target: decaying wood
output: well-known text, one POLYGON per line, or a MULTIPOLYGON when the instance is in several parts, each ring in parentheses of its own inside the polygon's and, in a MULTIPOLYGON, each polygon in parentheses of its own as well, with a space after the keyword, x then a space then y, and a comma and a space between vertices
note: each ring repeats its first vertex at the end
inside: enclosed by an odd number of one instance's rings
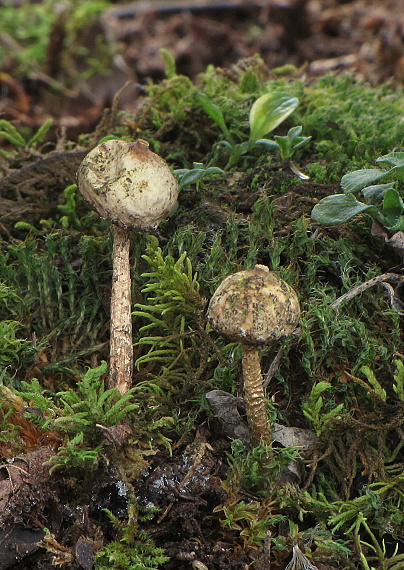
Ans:
POLYGON ((330 306, 331 308, 336 309, 344 302, 350 300, 359 294, 372 287, 379 284, 386 288, 389 298, 390 305, 398 311, 402 312, 404 308, 403 303, 397 297, 395 294, 395 290, 399 289, 404 283, 404 276, 399 274, 391 273, 387 273, 375 277, 353 288, 333 302, 330 306), (391 283, 395 284, 396 288, 394 289, 388 284, 391 283))

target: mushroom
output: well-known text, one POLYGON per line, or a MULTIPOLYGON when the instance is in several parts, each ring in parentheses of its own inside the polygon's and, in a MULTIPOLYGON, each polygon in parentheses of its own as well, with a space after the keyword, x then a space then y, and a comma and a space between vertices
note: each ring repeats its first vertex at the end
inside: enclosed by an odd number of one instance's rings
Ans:
POLYGON ((131 306, 131 283, 129 255, 130 251, 130 230, 134 229, 140 232, 145 232, 156 227, 174 208, 178 195, 178 185, 169 167, 163 159, 149 150, 149 144, 145 141, 128 142, 121 140, 110 140, 100 144, 87 154, 78 169, 78 186, 83 196, 90 205, 103 218, 112 222, 114 226, 113 251, 113 270, 111 300, 109 387, 116 387, 123 395, 130 387, 132 382, 133 364, 133 352, 131 306))
POLYGON ((281 340, 292 333, 298 325, 300 314, 300 308, 297 296, 292 288, 264 265, 257 265, 251 270, 241 271, 225 278, 213 295, 208 306, 207 317, 213 328, 231 340, 242 343, 242 366, 244 386, 244 394, 251 444, 256 447, 261 441, 268 445, 272 445, 272 436, 265 402, 259 352, 259 347, 281 340))

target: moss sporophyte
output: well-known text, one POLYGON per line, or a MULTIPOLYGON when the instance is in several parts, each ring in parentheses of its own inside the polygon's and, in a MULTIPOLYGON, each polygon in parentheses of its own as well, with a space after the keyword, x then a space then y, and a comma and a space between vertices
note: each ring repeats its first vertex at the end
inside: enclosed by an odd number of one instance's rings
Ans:
POLYGON ((122 394, 132 386, 133 360, 131 281, 129 257, 130 249, 130 228, 144 233, 157 226, 172 210, 177 202, 178 192, 178 185, 168 166, 162 158, 151 152, 146 141, 127 142, 120 140, 110 140, 100 144, 85 157, 78 171, 78 185, 83 196, 102 217, 112 222, 114 226, 112 291, 111 296, 110 355, 109 383, 110 387, 116 387, 122 394))

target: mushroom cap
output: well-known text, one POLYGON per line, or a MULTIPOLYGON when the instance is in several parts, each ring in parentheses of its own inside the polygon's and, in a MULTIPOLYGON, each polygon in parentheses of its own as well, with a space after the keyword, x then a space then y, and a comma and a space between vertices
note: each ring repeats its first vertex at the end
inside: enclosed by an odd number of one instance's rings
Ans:
POLYGON ((146 231, 157 226, 173 209, 178 197, 178 184, 166 162, 160 157, 149 150, 149 144, 145 141, 128 142, 120 140, 110 140, 100 144, 87 154, 80 166, 78 172, 78 186, 84 198, 98 212, 100 216, 124 228, 134 228, 141 231, 146 231))
POLYGON ((225 278, 213 295, 210 301, 207 314, 208 320, 216 331, 234 341, 254 345, 265 345, 290 335, 297 327, 300 316, 300 308, 298 299, 294 290, 285 282, 263 265, 257 265, 251 270, 247 270, 236 273, 225 278))

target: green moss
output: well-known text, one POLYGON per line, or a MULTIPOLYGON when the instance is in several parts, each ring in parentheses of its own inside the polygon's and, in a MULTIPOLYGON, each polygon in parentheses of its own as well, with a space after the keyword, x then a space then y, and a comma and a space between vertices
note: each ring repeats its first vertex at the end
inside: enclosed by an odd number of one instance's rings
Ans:
MULTIPOLYGON (((337 230, 315 228, 306 215, 293 220, 262 189, 274 174, 269 166, 273 156, 256 147, 232 164, 229 172, 212 181, 202 181, 196 196, 192 186, 181 194, 179 209, 159 229, 159 239, 135 236, 131 253, 138 390, 133 401, 142 411, 142 418, 128 418, 142 436, 134 444, 156 454, 161 444, 171 452, 184 434, 190 438, 209 412, 201 403, 208 388, 223 388, 235 393, 239 375, 240 347, 217 336, 205 320, 206 303, 220 282, 228 275, 262 262, 297 289, 303 312, 299 336, 286 342, 271 394, 284 421, 316 431, 320 438, 316 449, 307 461, 306 490, 291 485, 280 487, 256 469, 250 455, 241 450, 236 462, 229 457, 231 467, 226 481, 235 497, 233 505, 222 505, 223 519, 235 524, 233 515, 242 514, 242 530, 226 527, 235 549, 243 549, 242 531, 249 546, 262 545, 269 526, 273 536, 271 549, 287 548, 287 537, 278 536, 270 503, 278 515, 306 529, 295 534, 314 541, 311 558, 319 563, 352 569, 363 562, 360 552, 370 552, 372 566, 386 568, 383 543, 400 564, 395 546, 402 550, 402 499, 403 492, 402 409, 403 404, 402 321, 381 289, 365 291, 335 311, 330 305, 339 296, 373 276, 399 268, 400 260, 370 233, 370 220, 364 217, 337 230), (241 487, 254 492, 256 499, 247 503, 241 487)), ((61 199, 59 219, 42 221, 37 229, 22 219, 17 240, 2 241, 0 255, 0 314, 2 321, 1 380, 19 387, 25 380, 31 387, 30 396, 44 412, 50 413, 40 386, 46 381, 52 403, 62 394, 65 402, 88 419, 89 393, 83 394, 79 381, 85 368, 108 358, 108 309, 111 272, 111 240, 108 227, 77 198, 74 186, 67 189, 61 199)), ((168 78, 160 84, 148 86, 149 96, 136 117, 142 136, 177 167, 191 168, 195 161, 216 167, 227 161, 219 144, 224 135, 198 104, 197 92, 204 92, 219 109, 235 141, 248 137, 248 115, 253 101, 269 90, 286 91, 299 98, 300 106, 277 131, 282 136, 291 126, 302 125, 304 135, 313 137, 299 157, 315 184, 335 184, 346 171, 369 166, 376 157, 402 146, 403 91, 369 87, 348 76, 326 76, 309 85, 279 72, 275 78, 254 58, 249 69, 239 69, 231 79, 210 66, 195 85, 168 65, 168 78)), ((126 567, 156 568, 164 565, 165 557, 145 536, 130 528, 128 542, 118 540, 105 544, 97 559, 96 568, 126 567)), ((72 439, 65 441, 58 460, 73 472, 97 461, 101 454, 95 437, 73 412, 72 439), (94 439, 92 447, 82 438, 94 439)), ((28 137, 7 127, 12 150, 23 148, 28 137)), ((15 432, 4 408, 2 417, 5 437, 13 437, 15 432)), ((268 367, 279 347, 263 349, 263 366, 268 367)), ((277 457, 274 473, 295 455, 277 457)), ((287 178, 278 193, 288 192, 297 181, 287 178)), ((68 418, 65 403, 58 408, 68 418)), ((307 198, 313 198, 309 181, 307 198)), ((279 164, 280 173, 288 165, 279 164)))
MULTIPOLYGON (((252 104, 259 96, 272 90, 285 91, 300 99, 300 106, 289 118, 286 126, 279 129, 278 134, 286 134, 287 127, 303 125, 302 136, 312 136, 311 147, 317 157, 329 163, 336 162, 341 170, 358 168, 371 162, 378 156, 388 152, 402 144, 402 124, 400 120, 404 109, 401 89, 391 90, 385 86, 371 88, 349 76, 326 76, 308 86, 302 81, 284 77, 269 79, 264 77, 259 59, 252 59, 252 69, 242 72, 234 82, 211 67, 200 76, 200 85, 196 86, 185 78, 177 76, 149 88, 150 99, 139 117, 146 139, 149 132, 156 141, 155 128, 161 129, 161 136, 167 139, 168 132, 179 129, 182 144, 181 161, 189 167, 194 160, 210 165, 222 166, 220 155, 214 145, 224 137, 217 126, 207 121, 196 98, 196 93, 201 90, 221 110, 226 124, 236 137, 248 137, 248 115, 252 104), (203 120, 204 128, 197 130, 203 120)), ((262 149, 253 149, 249 162, 267 160, 268 152, 262 149)), ((240 168, 240 163, 235 162, 231 169, 240 168)), ((306 154, 302 148, 302 158, 306 154)), ((337 176, 334 171, 333 180, 337 176)))
POLYGON ((155 542, 144 532, 139 532, 133 523, 129 523, 125 526, 109 512, 111 520, 118 531, 123 534, 122 539, 118 541, 111 542, 104 547, 97 555, 95 566, 96 570, 126 570, 130 568, 134 570, 156 570, 169 561, 169 557, 165 556, 163 549, 156 546, 155 542))
MULTIPOLYGON (((42 70, 46 60, 52 29, 57 26, 65 36, 64 40, 65 62, 78 54, 77 39, 84 28, 96 20, 97 16, 109 5, 103 0, 80 2, 76 0, 67 3, 60 12, 58 0, 47 0, 40 3, 25 1, 16 9, 13 4, 5 2, 1 9, 0 32, 18 42, 19 49, 17 51, 12 42, 2 42, 0 49, 0 60, 7 62, 10 67, 14 62, 17 68, 12 71, 19 73, 32 73, 32 70, 42 70)), ((100 70, 100 62, 102 62, 101 71, 105 73, 112 57, 107 46, 96 39, 97 48, 89 52, 80 53, 87 61, 87 67, 83 77, 100 70)), ((54 89, 62 91, 64 87, 62 83, 58 84, 55 80, 53 84, 54 89)), ((67 66, 63 70, 66 79, 70 75, 71 71, 67 66)))
POLYGON ((378 155, 383 154, 401 144, 402 126, 400 119, 404 109, 401 90, 391 90, 386 86, 371 88, 349 76, 338 76, 328 75, 304 90, 304 101, 305 109, 302 119, 304 134, 313 136, 313 140, 317 142, 320 157, 330 161, 346 162, 352 160, 365 164, 373 161, 378 155))
POLYGON ((79 358, 84 359, 101 348, 107 320, 107 316, 102 306, 103 290, 110 271, 109 251, 110 243, 106 237, 98 237, 84 236, 80 241, 74 234, 70 236, 54 233, 41 240, 28 236, 26 240, 15 244, 10 244, 6 251, 0 252, 0 280, 22 300, 16 303, 8 301, 9 318, 19 321, 24 327, 24 335, 30 339, 34 336, 39 347, 46 347, 47 361, 44 372, 49 372, 72 375, 70 365, 79 358))
POLYGON ((321 184, 326 184, 329 180, 328 168, 325 164, 317 163, 312 163, 307 165, 305 169, 305 173, 310 176, 313 182, 321 184))

